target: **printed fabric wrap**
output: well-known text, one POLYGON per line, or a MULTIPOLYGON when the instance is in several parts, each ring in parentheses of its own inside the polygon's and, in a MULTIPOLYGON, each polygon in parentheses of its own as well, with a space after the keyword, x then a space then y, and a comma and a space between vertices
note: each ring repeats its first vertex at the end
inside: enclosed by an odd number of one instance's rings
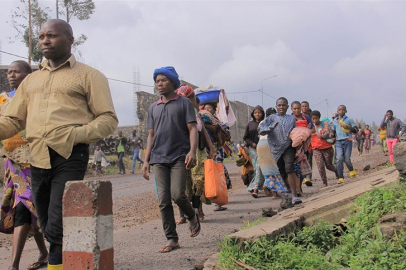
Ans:
POLYGON ((216 131, 214 134, 209 130, 207 130, 208 133, 212 142, 218 144, 218 146, 223 146, 225 142, 230 140, 230 136, 229 127, 220 121, 209 112, 205 110, 200 110, 201 117, 204 124, 212 125, 216 127, 216 131))
MULTIPOLYGON (((31 227, 29 233, 31 236, 40 230, 39 222, 36 211, 34 207, 31 189, 31 176, 29 166, 29 147, 24 130, 13 137, 2 142, 1 147, 1 155, 5 156, 4 161, 4 189, 5 191, 2 202, 0 216, 0 232, 11 234, 14 230, 14 222, 15 208, 20 202, 28 209, 31 214, 31 227)), ((13 96, 8 93, 3 92, 0 96, 0 106, 1 110, 0 114, 2 114, 7 107, 13 96)))
POLYGON ((201 202, 207 204, 211 204, 211 201, 206 198, 204 189, 205 183, 204 161, 208 158, 205 150, 198 149, 196 156, 196 166, 192 168, 189 172, 189 176, 186 185, 186 194, 190 201, 194 195, 200 198, 201 202))
POLYGON ((280 174, 275 160, 269 148, 266 136, 261 136, 257 146, 258 163, 261 169, 264 179, 263 188, 272 191, 279 193, 284 193, 288 191, 284 181, 280 174))
POLYGON ((29 233, 32 235, 39 231, 39 223, 36 211, 33 205, 33 201, 31 189, 31 178, 29 165, 19 165, 13 162, 9 159, 5 158, 4 162, 5 172, 5 177, 4 181, 5 193, 2 201, 0 225, 0 232, 11 234, 14 230, 14 220, 15 208, 20 201, 31 213, 31 227, 29 233))
POLYGON ((258 161, 258 157, 257 150, 251 147, 249 147, 249 156, 251 160, 252 164, 254 168, 254 174, 253 178, 250 183, 247 189, 249 190, 247 191, 252 191, 255 189, 261 190, 263 189, 264 177, 261 170, 260 165, 258 161))
POLYGON ((286 150, 287 148, 291 146, 292 142, 289 137, 290 133, 296 124, 296 119, 294 116, 285 114, 285 115, 274 114, 269 116, 258 125, 258 131, 260 135, 268 135, 267 139, 270 150, 276 162, 277 162, 286 150))

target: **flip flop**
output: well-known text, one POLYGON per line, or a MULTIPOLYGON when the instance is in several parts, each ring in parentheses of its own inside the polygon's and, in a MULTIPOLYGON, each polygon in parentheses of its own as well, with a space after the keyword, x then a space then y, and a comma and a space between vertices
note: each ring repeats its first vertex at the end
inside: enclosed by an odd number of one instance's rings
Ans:
POLYGON ((271 196, 272 194, 272 192, 266 187, 265 186, 263 190, 265 195, 267 196, 271 196))
POLYGON ((29 266, 28 265, 27 269, 37 269, 48 264, 48 260, 44 261, 37 261, 33 263, 29 266))
POLYGON ((297 197, 293 197, 295 198, 292 198, 292 205, 295 205, 303 203, 301 202, 303 201, 299 198, 297 197))
POLYGON ((197 222, 195 226, 193 227, 188 228, 190 229, 190 237, 194 237, 198 236, 201 230, 201 227, 199 218, 198 214, 196 214, 196 218, 197 222))
POLYGON ((160 248, 159 253, 167 253, 179 248, 180 248, 180 247, 179 243, 176 243, 172 245, 167 245, 163 247, 160 248))
POLYGON ((309 186, 313 186, 312 182, 308 180, 305 184, 305 185, 311 187, 309 186))
POLYGON ((223 211, 228 209, 225 207, 220 206, 216 206, 214 210, 215 211, 223 211))

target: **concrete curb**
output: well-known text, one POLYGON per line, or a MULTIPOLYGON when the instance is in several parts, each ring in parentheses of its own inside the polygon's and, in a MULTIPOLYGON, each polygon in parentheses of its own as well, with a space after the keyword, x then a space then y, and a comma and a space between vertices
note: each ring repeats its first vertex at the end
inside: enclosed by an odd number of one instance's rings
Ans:
MULTIPOLYGON (((348 179, 345 184, 321 189, 319 194, 303 200, 303 204, 281 212, 277 215, 270 218, 266 221, 250 228, 228 235, 241 244, 245 241, 252 241, 264 236, 269 239, 281 234, 287 234, 295 230, 300 229, 305 225, 307 226, 311 225, 317 220, 322 220, 334 223, 339 223, 342 217, 348 216, 354 199, 366 192, 371 190, 375 187, 383 186, 396 181, 399 174, 393 167, 384 169, 356 179, 348 179)), ((203 269, 208 270, 220 269, 217 266, 218 254, 213 254, 205 263, 203 269)))

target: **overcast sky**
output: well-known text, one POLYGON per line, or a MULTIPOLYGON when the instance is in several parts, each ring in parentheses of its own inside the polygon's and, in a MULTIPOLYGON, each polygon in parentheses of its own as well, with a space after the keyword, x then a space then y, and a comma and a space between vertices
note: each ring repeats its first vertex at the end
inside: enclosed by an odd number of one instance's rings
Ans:
MULTIPOLYGON (((338 105, 347 104, 348 116, 354 119, 365 119, 367 123, 380 122, 385 111, 391 108, 401 120, 406 118, 405 100, 406 70, 406 2, 402 1, 237 1, 147 1, 96 1, 96 10, 91 19, 87 21, 71 20, 75 35, 84 34, 88 36, 87 42, 79 48, 83 55, 82 61, 97 68, 110 78, 133 82, 133 69, 139 66, 141 83, 153 86, 152 72, 155 68, 170 65, 175 67, 182 79, 199 86, 214 85, 225 89, 230 99, 244 101, 251 105, 261 105, 261 82, 264 90, 264 107, 275 106, 275 97, 285 96, 291 102, 295 100, 308 100, 312 109, 320 110, 323 116, 336 111, 338 105)), ((27 52, 25 45, 18 41, 9 44, 9 38, 16 34, 9 23, 11 10, 22 5, 19 0, 9 1, 0 0, 0 37, 3 51, 25 56, 27 52)), ((133 98, 133 85, 109 81, 120 125, 132 125, 134 121, 133 98)), ((55 18, 55 1, 40 1, 41 6, 49 6, 55 18)), ((18 58, 2 54, 2 64, 7 64, 18 58)), ((152 87, 141 86, 141 91, 152 92, 152 87)))

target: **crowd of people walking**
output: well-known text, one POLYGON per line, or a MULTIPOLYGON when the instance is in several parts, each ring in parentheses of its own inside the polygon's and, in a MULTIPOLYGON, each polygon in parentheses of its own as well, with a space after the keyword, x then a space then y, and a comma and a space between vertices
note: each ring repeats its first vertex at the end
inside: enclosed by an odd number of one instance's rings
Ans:
MULTIPOLYGON (((89 144, 105 138, 116 129, 118 122, 106 77, 98 71, 77 61, 70 51, 74 40, 71 25, 61 20, 50 20, 41 27, 39 45, 46 59, 40 66, 40 70, 31 74, 31 67, 25 61, 15 61, 9 66, 7 76, 12 91, 0 94, 0 140, 5 140, 2 146, 5 171, 4 183, 5 193, 1 207, 0 231, 4 233, 14 233, 10 269, 18 270, 21 256, 28 234, 33 234, 39 253, 38 259, 30 265, 28 269, 36 269, 47 264, 49 270, 62 270, 62 196, 66 182, 84 178, 89 158, 89 144), (47 251, 44 238, 51 244, 47 251)), ((232 182, 224 161, 232 152, 228 145, 231 139, 229 126, 220 120, 216 102, 201 102, 190 85, 180 85, 179 77, 174 67, 161 67, 153 71, 153 79, 160 98, 149 107, 147 121, 148 136, 144 161, 138 153, 143 149, 142 140, 134 129, 128 140, 120 130, 116 146, 119 174, 126 174, 126 167, 123 161, 126 146, 130 145, 132 153, 131 174, 135 173, 137 160, 142 164, 142 176, 149 181, 153 165, 159 204, 166 242, 159 250, 162 254, 180 248, 176 225, 188 223, 190 237, 197 237, 202 229, 201 223, 204 219, 203 204, 212 204, 205 194, 205 161, 212 160, 221 167, 226 189, 232 188, 232 182), (180 218, 175 220, 172 201, 180 208, 180 218)), ((357 173, 352 164, 351 157, 354 140, 357 145, 358 155, 369 154, 374 136, 369 125, 362 126, 347 115, 347 106, 340 105, 332 119, 311 108, 308 101, 289 101, 284 97, 276 99, 275 106, 267 109, 257 106, 252 110, 251 119, 246 125, 243 141, 239 144, 237 165, 242 167, 242 178, 252 196, 257 199, 261 191, 275 199, 281 198, 281 208, 287 208, 302 203, 303 185, 312 186, 312 162, 314 157, 324 187, 328 186, 326 169, 334 173, 338 184, 344 183, 344 163, 348 169, 350 177, 356 177, 357 173)), ((378 128, 382 153, 389 156, 389 161, 393 163, 394 147, 405 132, 405 124, 388 109, 378 128)), ((102 159, 108 160, 99 146, 95 148, 95 161, 98 174, 102 174, 101 165, 102 159)), ((214 211, 228 210, 224 205, 215 204, 214 211)))

